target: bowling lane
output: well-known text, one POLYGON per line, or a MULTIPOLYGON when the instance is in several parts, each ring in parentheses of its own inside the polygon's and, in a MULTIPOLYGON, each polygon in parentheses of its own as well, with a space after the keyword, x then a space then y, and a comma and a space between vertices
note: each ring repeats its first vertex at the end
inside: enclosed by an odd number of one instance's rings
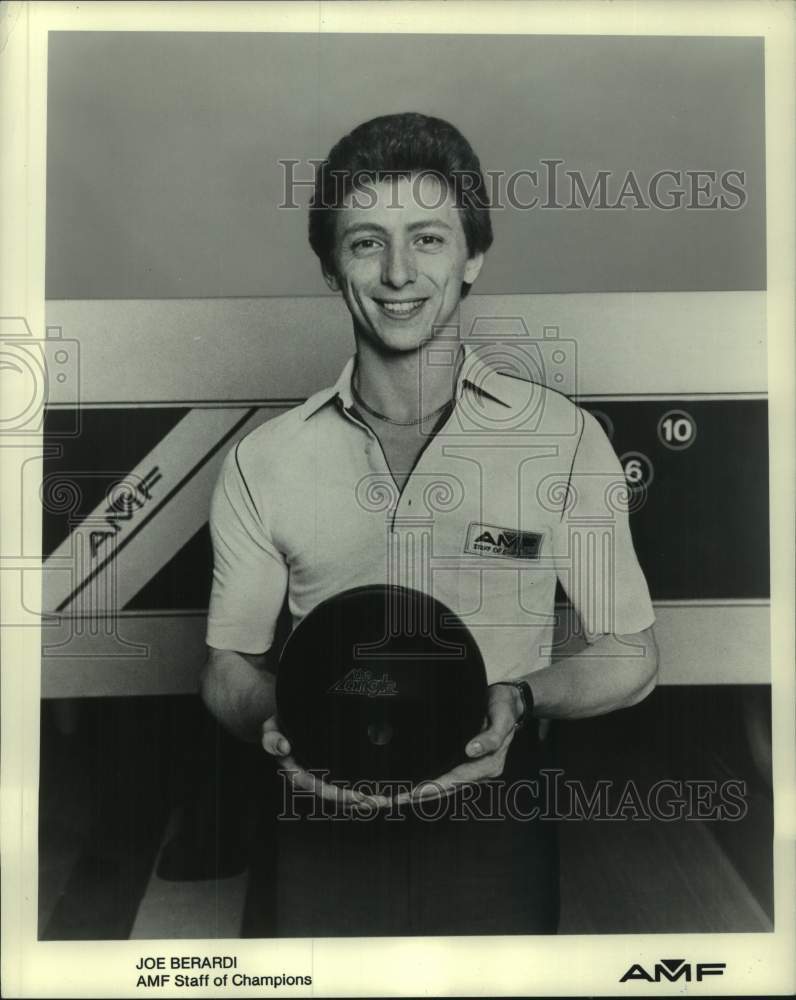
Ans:
POLYGON ((138 906, 129 939, 147 940, 191 938, 235 939, 239 933, 249 873, 245 870, 228 878, 215 879, 211 878, 177 881, 160 878, 158 872, 163 850, 177 831, 180 817, 176 810, 165 828, 163 841, 144 893, 138 906))
MULTIPOLYGON (((247 889, 249 861, 271 845, 252 836, 259 815, 273 806, 273 790, 257 747, 242 747, 210 726, 196 698, 88 698, 73 702, 70 713, 54 712, 55 701, 42 705, 42 761, 40 863, 40 939, 47 940, 234 938, 239 935, 247 889), (158 741, 150 736, 156 721, 165 735, 158 741)), ((643 795, 661 777, 677 780, 723 780, 730 776, 745 782, 748 811, 741 821, 617 822, 580 821, 561 824, 561 933, 765 932, 772 927, 771 891, 772 814, 770 788, 742 734, 747 721, 744 707, 754 703, 763 719, 771 696, 766 685, 712 687, 661 687, 635 711, 558 726, 558 760, 568 779, 589 783, 604 777, 621 786, 632 779, 643 795)), ((358 890, 354 872, 350 891, 358 890)))

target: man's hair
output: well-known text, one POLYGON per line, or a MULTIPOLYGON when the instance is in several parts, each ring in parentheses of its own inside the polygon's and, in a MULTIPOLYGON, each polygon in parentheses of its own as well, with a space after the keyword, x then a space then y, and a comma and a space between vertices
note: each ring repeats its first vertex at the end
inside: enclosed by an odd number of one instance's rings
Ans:
MULTIPOLYGON (((345 198, 356 188, 386 179, 414 175, 434 175, 449 189, 460 212, 469 256, 488 251, 493 239, 488 193, 477 155, 463 135, 447 121, 415 112, 406 112, 378 117, 361 124, 337 142, 318 169, 309 214, 309 242, 325 269, 332 272, 336 209, 343 207, 345 198)), ((461 295, 466 295, 470 286, 464 282, 461 295)))

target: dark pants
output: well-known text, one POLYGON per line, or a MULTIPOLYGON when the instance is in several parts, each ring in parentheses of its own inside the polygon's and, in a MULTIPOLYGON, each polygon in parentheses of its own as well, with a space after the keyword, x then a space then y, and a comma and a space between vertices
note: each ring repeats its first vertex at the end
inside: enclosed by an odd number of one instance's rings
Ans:
POLYGON ((538 776, 538 769, 552 767, 550 745, 538 741, 535 725, 517 731, 511 746, 502 778, 458 793, 446 801, 402 808, 400 819, 388 812, 374 819, 324 818, 317 803, 294 799, 288 810, 300 819, 270 819, 252 863, 242 931, 244 937, 362 936, 554 934, 558 929, 559 879, 557 832, 553 820, 525 819, 535 805, 544 811, 543 783, 538 776), (538 780, 538 796, 528 782, 538 780))

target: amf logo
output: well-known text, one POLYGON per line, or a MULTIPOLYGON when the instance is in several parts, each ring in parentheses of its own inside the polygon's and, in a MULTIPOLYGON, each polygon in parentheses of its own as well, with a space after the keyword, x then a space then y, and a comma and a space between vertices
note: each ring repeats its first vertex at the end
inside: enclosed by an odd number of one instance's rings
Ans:
POLYGON ((659 982, 664 981, 673 982, 682 979, 686 982, 696 981, 701 982, 706 976, 720 976, 724 974, 726 963, 689 963, 682 959, 662 959, 656 963, 651 973, 640 964, 633 964, 618 981, 622 983, 630 981, 659 982))

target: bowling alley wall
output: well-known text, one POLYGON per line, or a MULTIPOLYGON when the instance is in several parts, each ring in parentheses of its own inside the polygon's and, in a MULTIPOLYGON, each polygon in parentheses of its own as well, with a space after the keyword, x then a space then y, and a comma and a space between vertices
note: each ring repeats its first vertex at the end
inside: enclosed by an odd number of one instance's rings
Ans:
POLYGON ((630 516, 633 535, 655 606, 663 685, 765 685, 769 684, 768 456, 763 78, 762 39, 722 38, 190 34, 90 32, 49 35, 46 288, 50 379, 42 501, 45 572, 42 693, 45 698, 192 693, 205 655, 204 633, 212 560, 207 523, 209 496, 223 456, 241 436, 335 380, 354 347, 348 314, 326 287, 307 241, 308 166, 354 125, 377 115, 412 109, 448 119, 471 141, 485 170, 508 176, 534 170, 544 183, 534 193, 529 175, 515 187, 517 199, 553 202, 549 208, 498 208, 493 215, 495 242, 461 317, 463 335, 489 343, 494 332, 520 346, 535 377, 573 397, 602 421, 632 486, 645 494, 630 516), (615 198, 630 170, 642 189, 621 208, 571 207, 567 170, 578 172, 589 185, 604 170, 615 198), (679 205, 650 205, 649 179, 670 170, 661 191, 683 190, 679 205), (290 177, 297 207, 280 207, 290 177))

